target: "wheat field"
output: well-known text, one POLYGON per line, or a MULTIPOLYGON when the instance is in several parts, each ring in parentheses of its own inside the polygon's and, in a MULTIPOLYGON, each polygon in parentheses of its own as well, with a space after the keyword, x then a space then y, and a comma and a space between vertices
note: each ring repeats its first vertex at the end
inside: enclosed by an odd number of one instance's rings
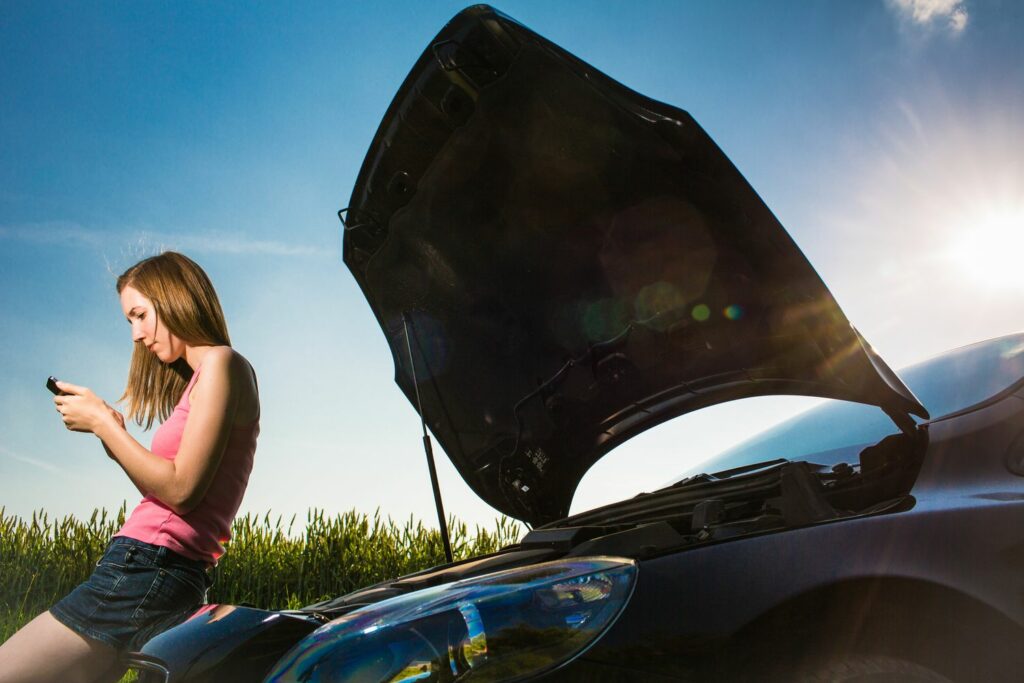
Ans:
MULTIPOLYGON (((226 554, 214 570, 214 583, 208 598, 211 603, 248 604, 271 609, 295 608, 340 595, 370 584, 444 563, 444 555, 439 531, 411 518, 399 524, 377 511, 371 515, 353 510, 331 516, 313 508, 299 526, 294 516, 285 523, 281 516, 249 514, 236 519, 226 554)), ((123 524, 126 510, 124 504, 115 514, 96 509, 88 520, 68 516, 54 520, 41 510, 27 519, 6 514, 5 508, 0 508, 0 643, 88 577, 113 533, 123 524)), ((524 529, 514 520, 500 516, 491 529, 476 527, 471 534, 466 525, 453 518, 448 523, 453 553, 456 560, 489 553, 517 541, 524 529)))

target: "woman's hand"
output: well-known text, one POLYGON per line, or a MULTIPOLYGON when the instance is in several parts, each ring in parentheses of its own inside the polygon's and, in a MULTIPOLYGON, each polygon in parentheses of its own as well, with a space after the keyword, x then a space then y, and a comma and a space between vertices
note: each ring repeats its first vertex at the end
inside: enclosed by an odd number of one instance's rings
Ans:
POLYGON ((61 415, 66 428, 73 431, 95 433, 101 427, 112 423, 123 429, 124 425, 123 416, 107 404, 89 389, 58 380, 57 386, 65 394, 54 397, 54 402, 57 410, 61 415))

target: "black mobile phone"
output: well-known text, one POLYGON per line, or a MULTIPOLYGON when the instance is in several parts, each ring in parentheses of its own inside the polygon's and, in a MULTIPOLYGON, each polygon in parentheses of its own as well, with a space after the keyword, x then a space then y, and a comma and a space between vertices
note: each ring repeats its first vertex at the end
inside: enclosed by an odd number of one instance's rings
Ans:
POLYGON ((55 395, 61 395, 64 393, 56 386, 57 379, 51 375, 46 382, 46 388, 55 395))

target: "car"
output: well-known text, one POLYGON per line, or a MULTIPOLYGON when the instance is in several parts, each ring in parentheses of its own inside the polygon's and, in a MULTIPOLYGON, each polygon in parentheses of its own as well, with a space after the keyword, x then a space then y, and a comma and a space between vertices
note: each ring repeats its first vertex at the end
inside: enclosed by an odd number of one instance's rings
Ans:
POLYGON ((144 683, 226 681, 370 681, 1011 680, 1024 670, 1024 386, 1024 335, 1010 335, 953 351, 896 374, 855 329, 784 228, 713 141, 686 112, 637 94, 496 10, 480 5, 457 14, 430 44, 398 91, 372 143, 343 216, 344 259, 370 304, 394 356, 396 382, 471 488, 492 507, 531 526, 521 541, 494 554, 450 563, 296 610, 273 611, 238 605, 209 605, 127 658, 144 683), (824 403, 701 465, 665 488, 569 516, 569 506, 580 479, 602 456, 630 438, 677 416, 722 402, 776 393, 821 397, 824 403))

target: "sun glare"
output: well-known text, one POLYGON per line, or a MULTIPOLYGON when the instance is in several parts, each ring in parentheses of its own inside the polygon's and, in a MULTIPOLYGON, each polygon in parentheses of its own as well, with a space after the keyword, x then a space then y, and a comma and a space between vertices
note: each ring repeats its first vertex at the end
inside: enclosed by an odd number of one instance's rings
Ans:
POLYGON ((958 222, 955 238, 947 252, 950 261, 964 274, 977 283, 993 289, 1015 289, 1024 290, 1024 203, 988 208, 958 222))

